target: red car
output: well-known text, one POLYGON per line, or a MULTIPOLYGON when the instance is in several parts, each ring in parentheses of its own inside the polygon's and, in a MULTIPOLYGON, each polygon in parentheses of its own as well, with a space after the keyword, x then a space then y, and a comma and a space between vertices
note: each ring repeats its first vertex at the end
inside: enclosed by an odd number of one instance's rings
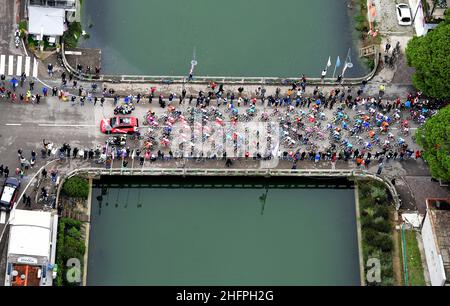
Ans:
POLYGON ((132 134, 136 132, 138 127, 139 127, 138 123, 138 119, 135 117, 116 116, 108 119, 102 119, 100 124, 100 128, 102 133, 113 134, 132 134))

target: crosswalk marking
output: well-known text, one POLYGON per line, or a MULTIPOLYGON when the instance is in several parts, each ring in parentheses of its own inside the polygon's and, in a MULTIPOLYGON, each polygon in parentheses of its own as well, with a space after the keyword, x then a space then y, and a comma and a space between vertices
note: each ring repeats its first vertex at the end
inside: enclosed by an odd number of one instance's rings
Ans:
POLYGON ((4 75, 5 73, 5 55, 1 55, 0 58, 0 75, 4 75))
POLYGON ((14 57, 13 55, 9 55, 8 66, 8 75, 11 76, 13 75, 13 71, 14 65, 13 67, 14 61, 14 57))
POLYGON ((36 58, 34 58, 33 67, 33 72, 32 76, 35 78, 37 78, 38 74, 38 62, 36 58))
POLYGON ((27 76, 31 75, 30 74, 30 57, 27 56, 25 59, 25 69, 24 71, 27 76))
POLYGON ((30 62, 32 61, 31 57, 18 55, 0 55, 0 74, 5 75, 7 69, 7 75, 12 76, 14 75, 19 76, 23 73, 25 73, 27 77, 30 76, 36 78, 38 77, 38 65, 39 63, 37 58, 33 57, 33 63, 30 62), (6 62, 6 58, 8 58, 8 62, 6 62))
POLYGON ((0 218, 0 224, 5 224, 6 220, 6 213, 5 211, 1 211, 0 218))
POLYGON ((16 70, 16 74, 17 76, 21 76, 22 72, 22 56, 18 56, 17 59, 17 64, 16 62, 17 67, 16 70))

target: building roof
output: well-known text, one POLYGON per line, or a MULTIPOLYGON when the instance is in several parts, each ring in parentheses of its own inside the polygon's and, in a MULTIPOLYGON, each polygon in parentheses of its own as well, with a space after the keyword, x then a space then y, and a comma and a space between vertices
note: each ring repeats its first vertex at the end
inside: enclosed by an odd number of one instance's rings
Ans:
POLYGON ((427 199, 428 212, 430 215, 438 248, 442 257, 445 272, 448 279, 450 278, 450 199, 427 199), (438 202, 441 205, 437 205, 438 202))
POLYGON ((54 8, 35 6, 28 6, 29 19, 28 32, 31 34, 40 35, 42 34, 48 36, 62 36, 65 30, 65 10, 60 8, 54 8))
POLYGON ((50 257, 51 229, 51 221, 52 217, 50 212, 16 210, 11 213, 11 222, 9 242, 8 251, 8 255, 11 254, 29 256, 33 256, 50 257))

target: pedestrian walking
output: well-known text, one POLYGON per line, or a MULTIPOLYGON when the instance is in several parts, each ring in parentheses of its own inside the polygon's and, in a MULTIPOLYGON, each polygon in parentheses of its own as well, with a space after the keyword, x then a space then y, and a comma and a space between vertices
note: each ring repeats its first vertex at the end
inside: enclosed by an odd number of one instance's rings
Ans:
POLYGON ((385 87, 382 83, 379 87, 379 96, 380 98, 384 95, 385 91, 385 87))
POLYGON ((26 207, 31 207, 31 197, 29 194, 26 198, 26 207))
POLYGON ((47 178, 47 172, 45 168, 44 168, 41 173, 42 174, 42 178, 45 179, 47 178))
POLYGON ((4 169, 4 174, 5 178, 8 178, 9 174, 9 169, 7 165, 4 169))
POLYGON ((53 74, 53 64, 51 63, 50 62, 47 66, 48 73, 52 78, 53 74))
POLYGON ((388 41, 385 46, 385 53, 389 53, 390 47, 391 49, 391 45, 388 41))
POLYGON ((327 71, 328 70, 324 69, 321 74, 321 79, 323 83, 325 77, 327 73, 327 71))
POLYGON ((378 167, 377 174, 377 175, 381 175, 383 167, 383 163, 380 163, 378 167))

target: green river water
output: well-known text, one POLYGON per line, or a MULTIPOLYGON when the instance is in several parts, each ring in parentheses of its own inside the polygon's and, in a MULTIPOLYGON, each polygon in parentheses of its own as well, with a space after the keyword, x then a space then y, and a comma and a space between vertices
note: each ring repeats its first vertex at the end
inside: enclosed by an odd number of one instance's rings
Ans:
POLYGON ((321 184, 323 188, 305 188, 304 183, 296 179, 234 178, 193 178, 159 177, 153 178, 105 178, 95 182, 93 192, 88 268, 88 285, 356 285, 360 284, 354 193, 353 187, 341 188, 325 187, 323 180, 309 181, 305 183, 321 184), (124 181, 128 185, 118 185, 124 181))
POLYGON ((318 76, 325 67, 328 57, 332 57, 332 65, 328 70, 328 76, 332 76, 336 58, 339 54, 342 63, 335 76, 341 72, 349 47, 352 51, 351 56, 354 67, 346 71, 346 76, 361 76, 367 72, 367 68, 359 62, 352 24, 352 13, 347 7, 347 1, 342 0, 143 0, 84 0, 82 10, 83 28, 91 37, 81 41, 81 47, 102 48, 102 72, 113 74, 176 75, 188 75, 194 52, 198 64, 193 75, 212 76, 286 77, 297 77, 303 73, 309 76, 318 76))

